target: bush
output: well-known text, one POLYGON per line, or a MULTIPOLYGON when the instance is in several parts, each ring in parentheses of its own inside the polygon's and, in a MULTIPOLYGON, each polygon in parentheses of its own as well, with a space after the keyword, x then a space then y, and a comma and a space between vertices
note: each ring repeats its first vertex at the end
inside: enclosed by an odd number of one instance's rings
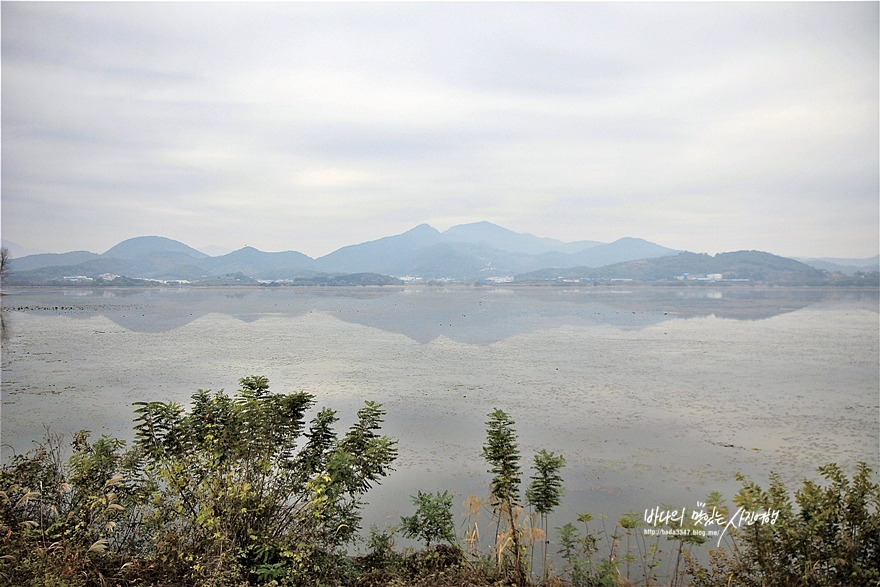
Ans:
POLYGON ((413 516, 401 517, 401 526, 404 536, 413 539, 418 539, 425 542, 426 549, 430 549, 432 543, 443 541, 453 544, 456 540, 452 510, 452 497, 446 490, 442 494, 424 493, 418 491, 417 495, 412 498, 417 510, 413 516))
POLYGON ((737 587, 877 586, 880 582, 880 485, 871 481, 871 469, 864 463, 859 463, 851 481, 835 463, 821 467, 819 471, 828 484, 824 487, 807 480, 794 495, 794 504, 778 475, 771 475, 769 489, 765 491, 759 486, 740 477, 743 487, 733 502, 746 511, 779 511, 776 523, 748 525, 733 533, 734 545, 732 551, 717 549, 710 552, 710 567, 705 568, 689 558, 689 571, 693 576, 692 585, 706 587, 723 585, 737 587))
POLYGON ((91 445, 88 432, 77 433, 72 443, 73 455, 64 463, 60 436, 50 434, 45 442, 29 453, 15 456, 0 472, 0 531, 3 541, 0 551, 0 575, 11 585, 83 585, 99 581, 104 577, 120 577, 126 560, 122 553, 136 550, 143 543, 137 532, 141 506, 147 498, 142 485, 136 480, 131 463, 123 452, 124 442, 104 436, 91 445))
POLYGON ((292 582, 306 584, 318 578, 333 578, 341 553, 338 549, 353 540, 359 527, 361 496, 387 473, 396 455, 396 442, 378 434, 384 412, 370 401, 358 413, 358 420, 340 440, 332 429, 336 413, 324 409, 312 421, 303 448, 297 452, 295 444, 304 431, 304 414, 313 404, 313 396, 305 393, 269 395, 267 380, 261 376, 241 379, 241 389, 234 399, 221 392, 197 391, 189 414, 176 404, 149 403, 139 404, 135 447, 143 453, 145 475, 158 484, 151 521, 158 540, 158 555, 168 567, 181 564, 192 572, 194 579, 210 577, 230 565, 242 565, 247 577, 263 580, 286 578, 292 582))
POLYGON ((232 398, 223 392, 197 391, 188 412, 175 403, 138 403, 135 445, 127 452, 122 441, 104 436, 91 445, 85 432, 75 435, 72 456, 64 462, 59 437, 52 437, 29 454, 16 457, 0 471, 0 575, 11 585, 104 585, 108 578, 121 583, 133 575, 141 585, 230 585, 257 584, 315 585, 343 579, 351 565, 343 547, 353 541, 360 526, 361 497, 388 472, 397 454, 395 441, 379 434, 384 412, 370 401, 358 413, 358 421, 339 439, 334 430, 335 412, 320 410, 305 432, 304 414, 315 402, 309 393, 270 394, 265 377, 242 378, 240 391, 232 398), (297 443, 302 435, 307 438, 298 451, 297 443))

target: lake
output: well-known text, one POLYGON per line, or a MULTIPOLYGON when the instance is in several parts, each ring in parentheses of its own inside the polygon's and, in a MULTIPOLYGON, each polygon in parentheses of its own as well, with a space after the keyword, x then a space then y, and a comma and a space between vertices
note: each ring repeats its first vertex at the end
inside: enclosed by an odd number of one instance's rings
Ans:
POLYGON ((480 454, 488 412, 501 407, 516 421, 525 472, 538 449, 561 452, 566 459, 564 504, 551 516, 551 526, 560 526, 584 511, 611 516, 667 504, 690 507, 716 489, 730 499, 740 485, 732 477, 740 471, 764 486, 771 470, 793 486, 805 477, 816 478, 815 467, 833 461, 847 467, 864 460, 876 471, 880 460, 878 291, 742 287, 536 288, 426 287, 316 288, 18 289, 3 296, 2 437, 4 458, 29 448, 48 429, 68 436, 80 428, 131 439, 132 401, 187 401, 196 388, 236 390, 238 378, 265 374, 275 392, 312 392, 319 405, 337 409, 346 427, 364 400, 377 400, 387 409, 386 432, 399 440, 400 455, 395 472, 369 494, 364 523, 393 524, 413 511, 409 497, 418 491, 453 490, 459 503, 472 492, 484 497, 490 476, 480 454))

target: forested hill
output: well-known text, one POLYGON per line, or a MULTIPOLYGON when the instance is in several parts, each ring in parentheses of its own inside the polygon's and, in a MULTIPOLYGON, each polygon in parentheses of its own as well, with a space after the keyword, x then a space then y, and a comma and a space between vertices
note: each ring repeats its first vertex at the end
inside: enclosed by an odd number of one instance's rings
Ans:
POLYGON ((683 252, 677 255, 623 262, 597 268, 582 267, 563 269, 546 269, 516 276, 516 282, 544 281, 562 279, 602 280, 619 279, 647 282, 674 280, 683 276, 694 278, 720 274, 724 280, 735 279, 782 284, 820 285, 829 281, 829 274, 798 261, 759 251, 737 251, 713 255, 683 252))

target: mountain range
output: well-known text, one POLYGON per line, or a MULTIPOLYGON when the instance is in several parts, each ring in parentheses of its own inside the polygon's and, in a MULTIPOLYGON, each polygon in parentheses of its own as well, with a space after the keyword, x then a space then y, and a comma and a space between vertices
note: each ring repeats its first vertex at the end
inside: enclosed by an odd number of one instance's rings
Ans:
POLYGON ((857 272, 870 272, 877 271, 877 267, 880 262, 880 256, 868 258, 855 259, 835 258, 808 258, 794 257, 794 259, 818 269, 825 270, 831 272, 839 272, 848 275, 852 275, 857 272))
MULTIPOLYGON (((700 255, 675 250, 637 238, 623 238, 611 243, 592 241, 565 242, 512 231, 488 222, 455 225, 442 233, 424 223, 404 233, 342 248, 315 259, 297 251, 265 252, 249 247, 213 257, 175 240, 157 236, 137 237, 123 241, 101 254, 85 251, 28 255, 13 260, 12 271, 6 281, 7 285, 37 285, 64 282, 77 275, 94 279, 107 274, 134 279, 220 283, 224 277, 235 276, 232 282, 251 282, 255 280, 308 280, 320 275, 375 274, 470 282, 492 277, 517 276, 517 281, 532 281, 566 277, 609 279, 622 276, 648 280, 663 279, 689 269, 691 273, 722 273, 732 271, 722 267, 731 257, 700 255)), ((788 268, 762 272, 739 264, 739 273, 753 277, 793 275, 812 281, 820 280, 825 273, 797 261, 762 253, 766 257, 751 256, 747 262, 788 268)))
POLYGON ((123 275, 132 278, 199 281, 226 274, 241 273, 254 279, 275 280, 308 277, 321 273, 377 273, 433 279, 443 278, 466 280, 493 275, 509 275, 548 267, 599 266, 627 260, 673 254, 677 251, 639 239, 625 238, 608 244, 592 241, 570 243, 518 233, 487 222, 454 226, 442 233, 425 223, 401 234, 342 248, 315 260, 297 251, 263 252, 249 246, 221 256, 211 257, 178 241, 158 236, 136 237, 122 242, 101 254, 86 251, 31 255, 15 259, 8 283, 45 283, 71 276, 96 277, 103 274, 123 275))
POLYGON ((712 280, 732 280, 781 284, 824 285, 828 276, 825 271, 811 267, 798 261, 759 251, 738 251, 712 255, 687 252, 661 258, 636 260, 613 264, 598 268, 583 267, 562 269, 548 269, 517 276, 517 281, 566 280, 610 280, 621 279, 648 282, 671 279, 687 281, 699 279, 712 280))

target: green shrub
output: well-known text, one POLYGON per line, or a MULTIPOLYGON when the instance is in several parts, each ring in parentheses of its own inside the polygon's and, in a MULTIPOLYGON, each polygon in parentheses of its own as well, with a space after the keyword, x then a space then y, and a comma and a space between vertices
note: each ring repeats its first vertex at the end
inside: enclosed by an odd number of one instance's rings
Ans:
POLYGON ((157 540, 157 558, 178 573, 188 573, 196 583, 232 565, 241 565, 251 579, 262 581, 283 578, 294 584, 334 579, 341 554, 340 548, 354 539, 360 523, 361 495, 388 473, 396 455, 396 442, 378 434, 384 412, 370 401, 358 412, 358 420, 340 440, 332 430, 336 413, 324 409, 313 419, 301 451, 295 448, 305 429, 304 414, 315 403, 309 393, 270 394, 264 377, 242 378, 240 391, 235 397, 199 390, 192 398, 192 409, 187 413, 178 404, 142 403, 137 410, 136 447, 143 456, 145 476, 157 484, 150 521, 157 540))
POLYGON ((491 466, 488 472, 494 474, 490 484, 490 502, 496 519, 507 526, 506 534, 496 531, 496 557, 499 570, 503 572, 510 571, 517 585, 524 585, 526 581, 525 559, 523 549, 522 530, 517 523, 518 512, 521 514, 519 486, 521 478, 520 456, 514 422, 504 411, 497 409, 488 414, 486 443, 482 450, 483 457, 491 466))
POLYGON ((824 486, 805 479, 801 488, 794 493, 794 504, 778 475, 770 475, 770 487, 765 491, 760 486, 741 477, 744 486, 734 500, 735 505, 751 512, 762 510, 779 512, 776 522, 746 525, 732 533, 733 549, 715 549, 710 552, 710 564, 707 569, 690 558, 688 571, 694 577, 691 584, 699 587, 724 586, 739 587, 880 586, 880 486, 871 480, 871 469, 864 463, 859 463, 851 480, 835 463, 820 468, 819 472, 827 482, 824 486))
POLYGON ((527 503, 535 508, 536 513, 540 515, 543 534, 542 547, 542 580, 546 580, 548 576, 547 553, 547 544, 549 543, 548 516, 560 502, 563 492, 563 480, 558 472, 564 467, 565 461, 564 456, 542 450, 534 456, 534 469, 536 474, 531 477, 532 481, 525 494, 527 503))
POLYGON ((407 517, 401 517, 401 528, 405 537, 425 541, 426 549, 430 549, 432 543, 443 541, 453 544, 456 540, 452 510, 452 496, 445 491, 441 494, 425 493, 418 491, 417 495, 412 498, 417 510, 414 515, 407 517))
POLYGON ((146 494, 123 450, 124 442, 106 436, 90 444, 88 432, 82 431, 76 435, 72 444, 73 455, 64 462, 60 436, 50 434, 45 442, 26 454, 14 456, 0 471, 0 532, 4 540, 0 549, 0 575, 9 585, 83 585, 122 575, 125 558, 122 553, 134 551, 140 545, 138 532, 140 509, 146 494))
POLYGON ((0 469, 0 578, 8 585, 106 585, 109 579, 121 584, 130 580, 146 585, 234 586, 252 584, 314 585, 345 582, 352 565, 343 547, 353 541, 359 528, 362 496, 389 472, 396 455, 396 442, 379 434, 384 412, 370 401, 358 413, 358 420, 340 439, 332 428, 337 419, 333 410, 320 410, 306 431, 304 415, 314 402, 311 394, 270 394, 265 377, 243 378, 237 395, 198 390, 188 411, 173 403, 138 403, 134 447, 125 452, 123 442, 106 436, 91 444, 85 431, 74 436, 72 455, 65 461, 57 435, 27 454, 15 457, 0 469))

